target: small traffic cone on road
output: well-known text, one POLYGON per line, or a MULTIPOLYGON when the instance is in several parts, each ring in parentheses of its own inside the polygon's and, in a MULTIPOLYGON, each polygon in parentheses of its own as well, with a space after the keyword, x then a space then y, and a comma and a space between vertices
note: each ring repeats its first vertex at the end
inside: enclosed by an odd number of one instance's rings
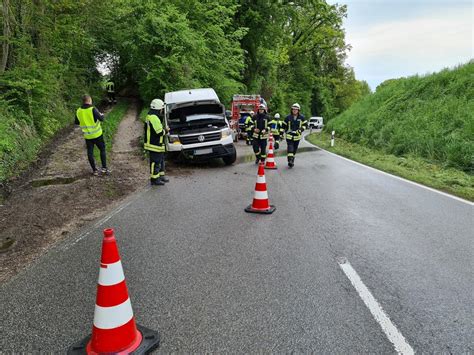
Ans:
POLYGON ((269 144, 269 148, 267 158, 266 157, 265 169, 277 169, 277 166, 275 162, 274 155, 273 144, 273 140, 271 140, 269 144))
POLYGON ((132 352, 136 354, 146 354, 158 346, 160 341, 158 332, 136 325, 122 267, 117 245, 113 229, 105 229, 103 243, 95 309, 92 334, 69 348, 68 354, 128 354, 132 352))
POLYGON ((246 208, 245 207, 245 211, 249 213, 253 213, 270 214, 274 212, 276 208, 275 206, 269 204, 268 194, 267 192, 264 168, 263 162, 259 164, 257 180, 255 187, 254 197, 253 199, 253 203, 246 208))

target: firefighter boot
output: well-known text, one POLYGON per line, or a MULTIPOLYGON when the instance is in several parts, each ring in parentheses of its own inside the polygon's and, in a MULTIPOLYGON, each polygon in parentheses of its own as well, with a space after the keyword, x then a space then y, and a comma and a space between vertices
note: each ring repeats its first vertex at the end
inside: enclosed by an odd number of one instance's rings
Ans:
POLYGON ((151 179, 150 181, 151 185, 160 186, 161 186, 165 185, 165 181, 164 183, 161 179, 157 178, 159 179, 151 179))
POLYGON ((292 168, 294 165, 294 156, 290 156, 289 158, 288 156, 288 164, 289 168, 292 168))

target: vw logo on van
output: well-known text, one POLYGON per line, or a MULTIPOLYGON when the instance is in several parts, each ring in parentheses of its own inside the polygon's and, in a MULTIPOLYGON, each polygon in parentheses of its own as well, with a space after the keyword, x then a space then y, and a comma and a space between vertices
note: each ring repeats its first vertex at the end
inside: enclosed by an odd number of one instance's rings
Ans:
POLYGON ((205 140, 205 136, 204 135, 200 135, 199 137, 198 135, 198 140, 199 142, 203 142, 205 140))

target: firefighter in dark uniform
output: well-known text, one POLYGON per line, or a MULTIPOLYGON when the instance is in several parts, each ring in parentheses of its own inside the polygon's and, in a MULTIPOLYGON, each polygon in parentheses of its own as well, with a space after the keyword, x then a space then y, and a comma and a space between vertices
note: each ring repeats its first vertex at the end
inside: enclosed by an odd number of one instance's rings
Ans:
POLYGON ((246 143, 247 145, 251 145, 252 143, 252 125, 254 113, 254 111, 250 111, 249 115, 246 118, 244 124, 245 124, 246 138, 246 143))
POLYGON ((291 112, 285 119, 282 123, 282 125, 286 133, 287 149, 287 153, 288 165, 291 169, 294 165, 295 156, 297 152, 300 140, 301 140, 303 131, 306 129, 307 122, 304 116, 300 112, 300 106, 297 102, 291 106, 291 112))
POLYGON ((110 103, 115 103, 117 102, 115 94, 115 86, 113 82, 112 81, 108 81, 105 86, 106 86, 107 94, 109 102, 110 103))
POLYGON ((165 149, 165 137, 166 131, 159 117, 159 116, 163 114, 164 102, 159 99, 154 99, 150 105, 150 110, 147 115, 144 127, 145 131, 144 142, 144 149, 149 152, 150 170, 150 181, 151 185, 164 185, 166 180, 164 177, 163 164, 165 149))
POLYGON ((271 129, 272 134, 274 138, 274 147, 276 151, 279 147, 281 128, 280 115, 281 114, 277 113, 274 116, 273 120, 269 122, 271 129))
POLYGON ((255 164, 258 164, 260 160, 260 162, 264 162, 266 158, 266 150, 269 128, 269 120, 268 116, 266 112, 266 106, 260 103, 257 114, 253 115, 252 125, 252 129, 253 149, 256 156, 255 164))

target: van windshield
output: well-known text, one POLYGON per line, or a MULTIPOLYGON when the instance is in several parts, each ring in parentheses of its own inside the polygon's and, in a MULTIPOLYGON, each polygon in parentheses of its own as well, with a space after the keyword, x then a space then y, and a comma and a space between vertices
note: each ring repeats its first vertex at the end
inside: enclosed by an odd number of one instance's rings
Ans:
POLYGON ((178 108, 171 111, 168 116, 168 123, 171 129, 175 128, 192 127, 210 125, 221 127, 227 125, 222 105, 216 104, 207 104, 203 105, 195 105, 178 108))

